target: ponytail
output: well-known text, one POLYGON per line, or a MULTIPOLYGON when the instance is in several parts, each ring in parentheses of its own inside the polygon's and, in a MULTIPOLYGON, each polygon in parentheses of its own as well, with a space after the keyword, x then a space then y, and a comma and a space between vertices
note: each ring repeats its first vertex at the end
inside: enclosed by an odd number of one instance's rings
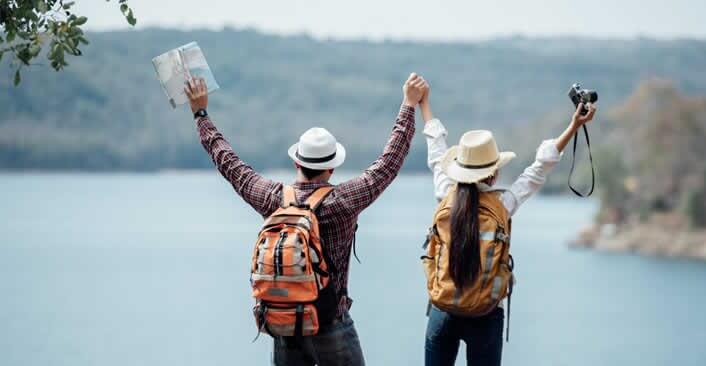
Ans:
POLYGON ((459 183, 451 212, 451 240, 449 262, 450 273, 456 287, 460 289, 465 286, 473 283, 480 268, 479 229, 478 215, 479 207, 479 191, 477 185, 474 183, 469 184, 459 183))

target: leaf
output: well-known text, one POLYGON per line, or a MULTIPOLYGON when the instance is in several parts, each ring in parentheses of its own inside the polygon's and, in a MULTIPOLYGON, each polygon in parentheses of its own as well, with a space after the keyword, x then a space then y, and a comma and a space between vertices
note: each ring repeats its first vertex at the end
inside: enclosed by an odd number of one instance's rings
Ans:
POLYGON ((127 14, 127 19, 128 23, 132 26, 135 26, 137 21, 136 18, 134 18, 132 11, 133 10, 130 10, 128 16, 127 14))
POLYGON ((29 52, 32 57, 34 57, 38 55, 41 50, 41 48, 39 44, 35 43, 29 47, 29 52))
POLYGON ((79 36, 84 34, 82 30, 77 26, 72 26, 69 30, 69 32, 70 36, 74 37, 79 36))
POLYGON ((16 52, 16 56, 19 61, 23 64, 25 65, 29 65, 29 62, 33 56, 31 55, 29 50, 29 46, 25 45, 21 45, 23 46, 17 48, 16 52))
POLYGON ((127 13, 129 9, 128 5, 126 4, 121 4, 120 7, 121 12, 125 15, 127 15, 127 13))
POLYGON ((89 41, 85 38, 83 36, 79 36, 78 39, 79 42, 84 44, 87 45, 89 44, 89 41))
POLYGON ((18 68, 15 73, 14 80, 14 86, 16 86, 20 84, 21 80, 20 70, 18 68))
POLYGON ((75 1, 72 1, 64 3, 63 8, 64 10, 68 10, 69 9, 74 5, 75 1))
POLYGON ((48 11, 48 7, 46 2, 44 0, 40 0, 39 2, 38 0, 36 7, 39 12, 43 14, 47 12, 48 11))
POLYGON ((74 23, 75 26, 80 26, 86 23, 88 19, 84 16, 81 16, 77 18, 74 23))

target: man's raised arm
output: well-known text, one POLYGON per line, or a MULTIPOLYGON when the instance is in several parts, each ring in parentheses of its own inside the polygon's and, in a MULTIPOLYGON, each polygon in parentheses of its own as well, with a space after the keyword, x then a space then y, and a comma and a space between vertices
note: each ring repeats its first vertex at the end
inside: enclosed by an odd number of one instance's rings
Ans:
POLYGON ((185 91, 190 101, 192 111, 196 121, 201 143, 211 157, 220 173, 228 180, 239 195, 261 215, 266 216, 276 209, 279 204, 279 200, 276 194, 281 188, 281 184, 272 181, 261 176, 239 158, 233 150, 231 146, 217 129, 206 113, 208 102, 208 93, 205 81, 201 79, 191 79, 188 84, 185 91))
POLYGON ((337 193, 344 201, 344 206, 353 213, 357 214, 374 202, 398 174, 409 151, 415 128, 415 108, 428 88, 428 84, 422 77, 412 73, 403 86, 404 99, 390 137, 382 153, 376 161, 359 176, 341 184, 337 188, 337 193))

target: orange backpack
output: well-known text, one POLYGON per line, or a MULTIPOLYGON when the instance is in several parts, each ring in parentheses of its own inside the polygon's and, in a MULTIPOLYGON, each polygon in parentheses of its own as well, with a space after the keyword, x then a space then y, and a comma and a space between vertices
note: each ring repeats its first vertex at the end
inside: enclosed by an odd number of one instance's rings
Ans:
POLYGON ((283 205, 265 220, 257 240, 252 258, 251 283, 256 304, 253 310, 259 333, 267 333, 273 336, 308 336, 317 334, 320 323, 334 320, 337 304, 337 298, 330 276, 332 266, 324 251, 319 234, 318 222, 315 211, 327 195, 332 191, 333 187, 322 187, 317 190, 302 204, 297 204, 293 186, 283 186, 283 205))
MULTIPOLYGON (((511 294, 515 279, 512 272, 514 266, 510 252, 510 240, 511 220, 499 197, 499 191, 479 192, 479 231, 480 267, 473 283, 462 290, 456 288, 449 270, 449 261, 451 237, 451 211, 456 189, 452 189, 439 205, 434 215, 433 225, 430 230, 423 248, 428 252, 422 257, 430 303, 440 309, 455 315, 475 317, 487 314, 497 307, 503 299, 511 294)), ((510 303, 508 298, 508 315, 510 303)))

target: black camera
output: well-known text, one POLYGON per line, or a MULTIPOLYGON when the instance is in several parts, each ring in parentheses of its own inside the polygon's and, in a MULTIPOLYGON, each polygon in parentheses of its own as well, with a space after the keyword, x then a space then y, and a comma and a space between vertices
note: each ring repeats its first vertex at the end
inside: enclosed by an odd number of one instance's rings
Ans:
POLYGON ((585 104, 580 113, 581 115, 585 115, 589 112, 585 105, 588 103, 595 103, 598 98, 598 93, 594 90, 582 89, 579 83, 573 84, 568 93, 568 95, 575 107, 578 107, 579 103, 585 104))

